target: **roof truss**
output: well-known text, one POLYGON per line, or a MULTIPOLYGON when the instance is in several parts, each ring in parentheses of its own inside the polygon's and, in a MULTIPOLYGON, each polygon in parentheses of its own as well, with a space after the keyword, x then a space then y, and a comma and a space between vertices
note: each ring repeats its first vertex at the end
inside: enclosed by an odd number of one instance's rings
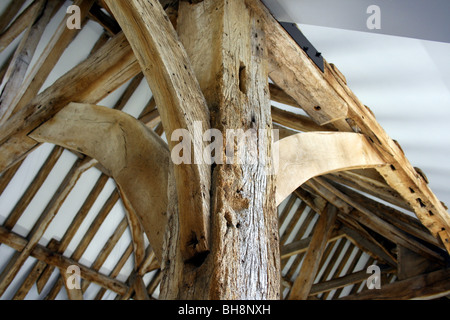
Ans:
MULTIPOLYGON (((84 61, 64 74, 45 90, 39 91, 59 58, 80 31, 67 29, 63 19, 34 66, 28 66, 47 23, 60 7, 61 2, 36 0, 20 12, 25 1, 12 1, 0 19, 0 53, 20 37, 19 44, 0 69, 1 79, 7 83, 7 90, 2 93, 0 109, 0 194, 4 193, 28 157, 33 155, 47 142, 58 144, 41 160, 42 166, 36 175, 24 189, 22 195, 0 228, 0 243, 14 250, 0 273, 0 296, 8 293, 11 298, 23 300, 34 286, 42 298, 53 299, 64 289, 70 299, 94 298, 101 299, 108 293, 118 299, 154 299, 164 274, 161 270, 161 234, 153 235, 154 219, 145 223, 142 213, 147 205, 126 192, 134 187, 119 177, 113 163, 99 161, 100 156, 82 147, 78 149, 56 140, 65 129, 61 126, 56 138, 43 137, 44 128, 79 106, 91 108, 120 88, 122 92, 112 108, 116 116, 125 107, 144 79, 148 80, 154 95, 141 108, 136 123, 151 129, 156 137, 180 127, 192 130, 192 119, 201 119, 209 129, 209 118, 202 86, 197 86, 189 55, 182 48, 170 45, 177 42, 176 30, 178 1, 162 1, 154 12, 141 1, 132 1, 128 4, 111 1, 77 0, 73 2, 81 7, 84 28, 89 23, 97 23, 105 30, 84 61), (76 157, 72 168, 61 181, 53 197, 26 235, 20 235, 16 229, 47 178, 66 153, 76 157), (52 239, 44 246, 39 242, 83 176, 95 170, 98 177, 61 239, 52 239), (117 204, 126 212, 89 266, 83 261, 83 256, 117 204), (97 201, 112 182, 113 186, 72 253, 67 253, 70 243, 77 237, 97 201), (81 289, 74 291, 67 287, 69 265, 79 265, 83 279, 81 289), (120 244, 125 234, 131 240, 121 252, 112 269, 106 272, 101 268, 120 244), (155 25, 148 25, 136 15, 138 11, 154 17, 155 25), (117 278, 130 258, 134 267, 122 278, 117 278), (135 25, 129 25, 122 33, 121 28, 131 17, 135 16, 135 25), (91 282, 97 285, 95 293, 89 290, 91 282), (181 94, 174 99, 173 91, 181 94), (16 287, 13 293, 7 290, 16 287)), ((448 295, 450 219, 445 207, 433 194, 422 171, 412 167, 399 146, 379 125, 371 111, 359 101, 346 84, 345 78, 333 64, 325 63, 325 73, 321 72, 289 36, 259 0, 245 0, 246 5, 262 22, 267 47, 268 75, 272 82, 268 88, 271 100, 302 109, 308 116, 299 115, 272 106, 271 113, 274 127, 281 128, 280 136, 292 139, 301 132, 326 132, 331 137, 339 131, 346 135, 364 137, 364 150, 377 162, 374 169, 341 167, 346 171, 334 172, 323 170, 304 179, 280 198, 278 209, 282 286, 281 297, 297 299, 334 299, 339 298, 386 299, 437 298, 448 295), (368 290, 365 285, 368 275, 365 270, 372 263, 382 268, 383 291, 368 290), (419 220, 405 214, 393 206, 414 212, 419 220), (411 270, 411 261, 419 261, 416 273, 411 270)), ((209 199, 201 197, 179 211, 184 225, 191 223, 199 235, 209 233, 209 199), (192 212, 204 212, 193 217, 192 212)), ((209 188, 208 168, 200 167, 195 170, 175 168, 175 176, 192 182, 191 188, 209 188)), ((185 204, 190 195, 187 186, 177 184, 178 201, 185 204)), ((189 246, 182 250, 187 259, 196 254, 189 246)), ((193 248, 200 251, 210 249, 206 241, 193 248)), ((168 170, 164 178, 156 181, 167 187, 168 170)), ((83 132, 86 128, 84 124, 73 131, 83 132)), ((92 140, 86 132, 85 142, 92 140)), ((117 160, 111 154, 107 160, 117 160)), ((183 234, 186 240, 192 234, 183 234)))

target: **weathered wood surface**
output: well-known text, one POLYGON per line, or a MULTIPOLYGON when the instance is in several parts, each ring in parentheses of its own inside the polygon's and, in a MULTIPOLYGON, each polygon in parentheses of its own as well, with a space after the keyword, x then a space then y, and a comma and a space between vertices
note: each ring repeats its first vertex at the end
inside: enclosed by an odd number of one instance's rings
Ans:
POLYGON ((0 297, 9 286, 30 254, 44 234, 53 219, 66 198, 75 185, 82 173, 91 168, 94 164, 92 159, 88 159, 78 160, 72 167, 45 208, 38 220, 29 233, 28 238, 29 240, 25 247, 10 260, 7 267, 2 272, 0 276, 0 297))
MULTIPOLYGON (((167 146, 163 140, 143 124, 132 117, 118 110, 113 110, 100 106, 71 103, 51 119, 34 131, 30 136, 38 142, 50 142, 85 154, 99 161, 110 173, 126 197, 125 205, 138 215, 142 224, 160 262, 161 261, 163 236, 166 223, 167 197, 167 185, 169 162, 169 154, 167 146)), ((131 217, 133 223, 139 228, 139 223, 131 217)))
POLYGON ((335 225, 338 211, 336 207, 329 205, 322 213, 315 227, 313 235, 301 268, 299 274, 294 282, 289 295, 289 300, 306 300, 308 296, 319 268, 319 265, 327 243, 335 225))
POLYGON ((5 124, 0 127, 0 151, 2 155, 0 159, 0 173, 22 159, 38 145, 35 140, 28 138, 27 134, 52 117, 70 102, 89 103, 96 103, 127 81, 139 73, 140 69, 132 51, 124 35, 118 34, 92 55, 54 82, 55 83, 38 95, 29 103, 10 118, 5 124))
POLYGON ((210 167, 202 161, 197 162, 206 143, 202 141, 202 135, 209 127, 209 111, 186 54, 170 21, 158 1, 152 0, 113 1, 107 0, 106 3, 123 29, 154 95, 169 143, 170 151, 179 143, 171 139, 174 130, 185 129, 193 137, 194 145, 191 164, 182 164, 174 167, 180 206, 179 211, 181 222, 182 253, 186 260, 209 250, 210 186, 210 167), (200 124, 200 130, 196 130, 194 124, 197 120, 200 124))
MULTIPOLYGON (((9 108, 9 113, 13 114, 28 104, 38 93, 50 73, 68 46, 79 32, 79 29, 68 29, 66 23, 66 19, 64 16, 57 29, 39 57, 37 61, 33 65, 33 67, 30 72, 21 84, 19 89, 14 92, 14 98, 7 107, 9 108)), ((72 3, 80 8, 80 18, 84 23, 86 20, 87 13, 93 4, 95 0, 76 0, 72 3)))
MULTIPOLYGON (((47 264, 66 270, 70 265, 76 265, 80 267, 81 274, 82 278, 86 279, 119 294, 124 294, 128 289, 127 285, 115 279, 106 276, 94 271, 87 267, 80 264, 75 260, 67 258, 60 254, 58 254, 53 251, 38 244, 33 249, 30 254, 37 259, 46 263, 47 264)), ((25 238, 11 232, 0 226, 0 242, 3 243, 20 252, 27 246, 28 242, 25 238)))
MULTIPOLYGON (((44 1, 33 1, 27 8, 23 10, 19 16, 9 25, 7 29, 2 32, 0 36, 0 52, 6 49, 10 43, 16 39, 29 25, 35 15, 36 11, 41 9, 44 1)), ((20 2, 18 1, 11 1, 14 2, 20 2)))
POLYGON ((13 20, 16 15, 17 15, 24 4, 26 0, 17 0, 15 1, 11 1, 0 17, 0 34, 4 33, 3 32, 13 20))
POLYGON ((278 205, 291 193, 309 179, 314 177, 335 171, 379 166, 386 165, 383 160, 370 146, 364 136, 354 133, 302 133, 288 137, 277 142, 278 163, 275 163, 275 169, 277 173, 276 182, 276 204, 278 205))
POLYGON ((376 120, 371 111, 364 105, 358 99, 348 87, 340 74, 335 71, 336 67, 332 67, 325 61, 325 73, 321 72, 307 56, 304 52, 284 30, 260 0, 245 0, 245 2, 263 22, 264 28, 267 35, 270 71, 269 75, 274 82, 291 97, 320 125, 331 123, 341 131, 354 131, 362 133, 371 141, 372 148, 378 152, 390 166, 376 168, 391 187, 399 193, 410 205, 419 219, 431 232, 435 237, 440 238, 450 253, 450 215, 427 185, 425 179, 413 168, 396 142, 392 140, 376 120), (345 119, 349 119, 351 126, 346 123, 345 119))
MULTIPOLYGON (((220 162, 213 166, 211 220, 211 251, 204 261, 196 261, 200 266, 185 265, 178 269, 174 267, 163 278, 162 297, 169 298, 250 299, 279 299, 278 231, 274 198, 274 185, 273 176, 267 175, 272 165, 270 157, 270 131, 257 134, 262 143, 256 153, 246 148, 241 162, 226 164, 225 147, 221 145, 215 149, 215 160, 220 162), (169 282, 176 278, 174 286, 169 282), (259 162, 251 164, 258 157, 259 162)), ((213 1, 204 1, 198 4, 180 3, 178 25, 179 37, 187 52, 211 113, 211 126, 221 132, 225 141, 229 130, 271 129, 269 93, 267 79, 267 71, 264 61, 265 54, 264 35, 258 22, 240 1, 213 1)), ((176 239, 176 220, 171 225, 170 234, 176 239)), ((233 139, 231 143, 231 150, 237 150, 238 146, 233 139)), ((170 266, 177 263, 176 259, 171 259, 170 266)))
POLYGON ((411 278, 382 286, 380 290, 368 290, 352 295, 340 298, 344 300, 410 300, 408 299, 422 300, 433 299, 445 296, 450 294, 450 269, 447 268, 411 278))

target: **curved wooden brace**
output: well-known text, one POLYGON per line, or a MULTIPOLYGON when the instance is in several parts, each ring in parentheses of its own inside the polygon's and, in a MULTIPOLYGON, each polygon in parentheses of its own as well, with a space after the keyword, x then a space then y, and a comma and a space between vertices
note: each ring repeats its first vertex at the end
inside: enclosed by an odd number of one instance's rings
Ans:
POLYGON ((162 139, 140 122, 132 117, 120 111, 89 104, 70 103, 50 120, 46 122, 35 130, 29 136, 39 142, 48 142, 83 153, 97 160, 110 172, 110 176, 114 178, 122 195, 126 197, 125 202, 132 206, 140 220, 157 258, 161 261, 162 253, 162 245, 166 223, 168 170, 170 161, 170 156, 168 147, 162 139))
POLYGON ((290 194, 305 182, 313 177, 336 171, 364 168, 387 165, 379 155, 375 153, 364 136, 356 133, 338 132, 308 132, 293 135, 276 142, 275 150, 278 152, 278 162, 276 162, 277 177, 276 178, 276 204, 278 205, 290 194))

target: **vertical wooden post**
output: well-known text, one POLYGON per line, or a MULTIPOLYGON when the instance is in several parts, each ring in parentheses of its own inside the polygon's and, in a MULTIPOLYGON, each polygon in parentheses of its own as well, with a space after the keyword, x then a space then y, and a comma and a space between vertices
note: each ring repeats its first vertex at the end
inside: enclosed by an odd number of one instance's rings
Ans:
POLYGON ((221 299, 278 299, 280 287, 279 238, 274 189, 274 176, 270 174, 272 163, 271 155, 272 127, 264 35, 258 21, 241 1, 206 0, 198 4, 181 3, 179 8, 178 33, 188 55, 208 105, 211 116, 211 127, 219 130, 231 150, 245 149, 239 159, 235 158, 227 164, 226 146, 216 146, 212 168, 211 233, 211 252, 201 267, 184 270, 184 275, 178 278, 178 288, 170 288, 167 297, 221 299), (233 138, 231 130, 255 133, 258 145, 233 138))

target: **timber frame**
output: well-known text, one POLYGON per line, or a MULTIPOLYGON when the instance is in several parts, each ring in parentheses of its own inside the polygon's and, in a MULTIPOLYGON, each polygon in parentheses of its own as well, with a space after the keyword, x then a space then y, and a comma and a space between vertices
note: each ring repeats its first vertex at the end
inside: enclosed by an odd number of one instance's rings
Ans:
MULTIPOLYGON (((12 1, 0 18, 0 55, 18 38, 18 46, 0 68, 0 80, 6 83, 0 97, 0 197, 29 158, 45 145, 51 145, 51 152, 41 160, 41 166, 0 226, 0 244, 13 252, 0 268, 0 298, 25 299, 33 290, 40 298, 54 299, 63 292, 71 300, 112 298, 145 300, 154 299, 436 299, 450 296, 450 216, 444 204, 434 195, 423 172, 411 165, 398 143, 389 137, 370 110, 348 88, 345 77, 336 66, 325 61, 323 73, 258 0, 73 0, 80 9, 83 29, 89 23, 99 24, 104 31, 85 60, 73 67, 42 91, 45 80, 80 30, 68 28, 63 18, 40 56, 30 64, 47 24, 68 3, 58 0, 34 0, 24 9, 25 0, 12 1), (193 137, 192 159, 204 159, 203 151, 211 144, 201 136, 211 128, 225 136, 228 129, 258 132, 258 163, 250 166, 251 148, 244 146, 244 163, 221 164, 201 162, 174 164, 171 156, 180 143, 169 138, 181 128, 193 137), (64 153, 77 158, 26 235, 16 231, 28 208, 64 153), (57 216, 63 215, 64 204, 87 173, 96 171, 98 178, 61 238, 51 238, 44 246, 43 237, 57 216), (89 266, 82 259, 117 203, 125 213, 89 266), (148 85, 152 94, 136 118, 123 110, 142 82, 148 85), (81 238, 78 232, 108 183, 115 185, 81 238), (101 270, 123 235, 129 233, 130 242, 109 272, 101 270), (366 269, 373 264, 380 267, 382 290, 368 290, 366 269), (81 288, 70 288, 68 268, 75 265, 80 269, 81 288), (101 106, 102 101, 120 89, 122 93, 112 107, 101 106), (305 116, 270 105, 271 101, 304 110, 305 116), (119 277, 129 258, 134 266, 124 279, 119 277), (67 250, 74 239, 79 239, 75 249, 68 255, 67 250), (279 130, 279 140, 274 139, 272 128, 279 130), (88 290, 91 283, 97 284, 95 294, 88 290)), ((225 145, 221 153, 215 148, 214 160, 225 158, 225 145)))

